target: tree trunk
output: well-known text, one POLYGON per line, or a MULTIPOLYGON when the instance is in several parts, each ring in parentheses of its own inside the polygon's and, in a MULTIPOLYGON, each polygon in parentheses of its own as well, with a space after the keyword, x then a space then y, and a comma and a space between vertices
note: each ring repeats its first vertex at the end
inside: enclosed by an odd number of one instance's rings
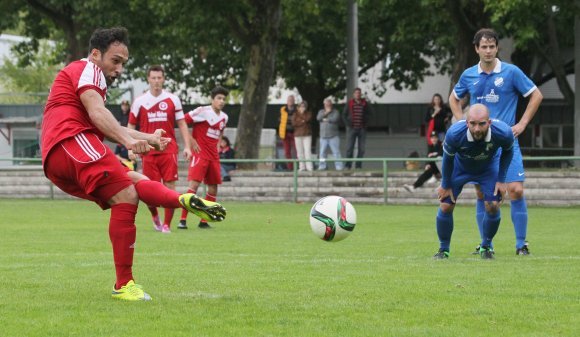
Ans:
POLYGON ((489 15, 484 12, 484 6, 483 2, 472 4, 462 5, 454 0, 446 0, 446 6, 454 23, 457 33, 455 54, 451 77, 451 84, 450 93, 464 70, 479 61, 477 55, 474 50, 473 41, 473 37, 478 30, 485 27, 490 27, 490 20, 489 15))
MULTIPOLYGON (((273 1, 264 0, 256 1, 261 8, 260 13, 262 19, 257 19, 248 30, 256 32, 256 36, 251 37, 246 41, 251 41, 248 47, 250 55, 244 87, 243 99, 238 126, 238 130, 236 138, 236 157, 242 159, 252 159, 259 158, 260 138, 268 102, 269 88, 274 75, 276 49, 278 41, 278 35, 281 13, 280 1, 273 1)), ((250 169, 255 168, 257 164, 239 164, 240 169, 250 169)))
POLYGON ((566 77, 567 76, 564 63, 561 55, 556 28, 553 16, 552 10, 548 9, 547 31, 549 50, 546 56, 548 57, 548 62, 552 68, 559 88, 564 97, 565 100, 570 107, 574 107, 574 93, 566 77))

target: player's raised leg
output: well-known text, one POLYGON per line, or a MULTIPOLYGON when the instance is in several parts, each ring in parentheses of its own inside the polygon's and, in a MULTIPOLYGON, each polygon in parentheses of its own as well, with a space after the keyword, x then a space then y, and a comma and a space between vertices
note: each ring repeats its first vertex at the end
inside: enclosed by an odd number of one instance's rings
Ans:
POLYGON ((209 221, 221 221, 225 219, 226 215, 226 211, 224 207, 218 203, 205 200, 192 193, 180 194, 173 190, 169 189, 161 183, 147 179, 148 178, 136 172, 132 171, 127 173, 132 179, 139 198, 148 205, 160 206, 166 208, 182 208, 200 217, 209 221))

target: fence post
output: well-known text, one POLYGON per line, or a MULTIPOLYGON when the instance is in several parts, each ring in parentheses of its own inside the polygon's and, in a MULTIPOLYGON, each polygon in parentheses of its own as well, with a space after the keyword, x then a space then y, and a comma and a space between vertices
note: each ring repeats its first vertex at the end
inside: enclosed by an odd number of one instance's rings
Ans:
POLYGON ((383 186, 384 202, 385 206, 388 202, 388 162, 385 158, 383 161, 383 186))
POLYGON ((293 199, 294 203, 297 203, 298 201, 298 160, 294 159, 293 162, 293 199))

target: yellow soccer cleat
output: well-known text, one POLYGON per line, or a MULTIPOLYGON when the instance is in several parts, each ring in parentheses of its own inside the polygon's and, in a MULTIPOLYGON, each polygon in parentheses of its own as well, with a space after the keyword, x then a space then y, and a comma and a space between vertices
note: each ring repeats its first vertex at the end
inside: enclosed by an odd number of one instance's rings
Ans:
POLYGON ((152 300, 151 296, 143 291, 142 286, 138 285, 132 280, 127 283, 127 284, 123 286, 119 289, 114 289, 112 292, 112 297, 118 299, 129 301, 148 301, 152 300))
POLYGON ((179 200, 180 204, 188 211, 207 221, 212 222, 216 222, 223 221, 226 216, 226 210, 221 204, 203 199, 192 193, 187 193, 180 195, 179 200))

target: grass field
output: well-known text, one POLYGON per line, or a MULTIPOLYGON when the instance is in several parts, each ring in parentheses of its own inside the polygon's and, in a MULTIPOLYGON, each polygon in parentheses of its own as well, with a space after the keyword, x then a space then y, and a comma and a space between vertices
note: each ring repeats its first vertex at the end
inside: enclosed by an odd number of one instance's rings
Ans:
POLYGON ((509 207, 504 209, 505 218, 496 240, 496 260, 486 262, 470 254, 479 239, 471 207, 457 207, 451 257, 447 262, 431 260, 438 247, 434 223, 436 207, 357 205, 358 225, 350 238, 338 243, 322 242, 311 233, 307 216, 310 204, 255 204, 227 203, 228 219, 211 230, 190 229, 165 235, 153 231, 146 208, 140 206, 134 273, 138 281, 153 297, 153 302, 125 303, 110 298, 114 274, 107 224, 109 212, 101 212, 95 204, 83 201, 46 201, 0 200, 0 336, 378 336, 580 336, 580 305, 579 208, 531 208, 529 237, 532 256, 515 257, 513 229, 509 220, 509 207))

